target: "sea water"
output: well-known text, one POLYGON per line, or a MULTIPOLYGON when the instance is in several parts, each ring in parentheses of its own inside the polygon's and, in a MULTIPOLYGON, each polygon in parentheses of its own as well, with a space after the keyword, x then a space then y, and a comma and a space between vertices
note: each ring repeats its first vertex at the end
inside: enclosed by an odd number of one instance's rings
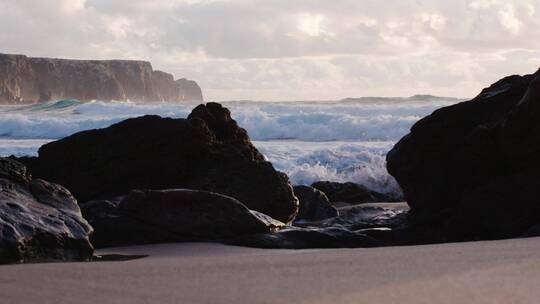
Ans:
MULTIPOLYGON (((379 192, 397 194, 400 190, 395 180, 386 172, 385 155, 401 137, 408 133, 411 126, 421 118, 441 107, 456 103, 458 99, 427 96, 415 96, 410 98, 364 98, 335 101, 264 102, 246 101, 223 102, 239 125, 247 130, 255 145, 277 169, 286 173, 294 184, 310 184, 316 181, 324 180, 344 182, 349 181, 359 183, 379 192)), ((127 118, 150 114, 176 118, 185 118, 198 103, 174 103, 138 104, 126 102, 80 102, 73 99, 25 106, 0 106, 0 156, 37 155, 38 148, 46 143, 83 130, 103 128, 127 118)))

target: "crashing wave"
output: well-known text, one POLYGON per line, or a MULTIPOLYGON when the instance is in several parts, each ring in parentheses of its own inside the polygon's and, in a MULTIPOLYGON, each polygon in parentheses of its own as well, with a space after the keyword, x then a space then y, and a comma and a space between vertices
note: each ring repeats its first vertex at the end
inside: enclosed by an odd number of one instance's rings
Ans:
MULTIPOLYGON (((281 139, 291 139, 307 141, 362 141, 397 140, 407 132, 414 122, 441 106, 441 101, 423 102, 391 103, 332 103, 306 102, 296 103, 230 102, 226 104, 239 124, 247 129, 252 139, 262 141, 281 139)), ((103 128, 127 118, 150 114, 177 118, 186 117, 194 106, 192 103, 179 105, 163 103, 151 104, 137 104, 122 102, 105 103, 97 101, 84 103, 74 100, 68 100, 22 107, 0 107, 0 136, 23 138, 61 138, 82 130, 103 128)), ((453 103, 454 99, 447 102, 453 103)))

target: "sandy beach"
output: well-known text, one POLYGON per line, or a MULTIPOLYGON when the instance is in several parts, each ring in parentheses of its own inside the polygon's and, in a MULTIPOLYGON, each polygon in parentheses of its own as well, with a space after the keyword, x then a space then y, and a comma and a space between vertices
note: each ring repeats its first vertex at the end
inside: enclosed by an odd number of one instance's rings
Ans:
POLYGON ((311 250, 265 250, 200 243, 170 244, 116 248, 99 251, 100 254, 149 254, 146 258, 120 262, 62 263, 11 265, 0 267, 0 296, 3 303, 281 303, 520 303, 534 303, 540 295, 537 283, 540 278, 540 238, 501 241, 367 249, 311 250))

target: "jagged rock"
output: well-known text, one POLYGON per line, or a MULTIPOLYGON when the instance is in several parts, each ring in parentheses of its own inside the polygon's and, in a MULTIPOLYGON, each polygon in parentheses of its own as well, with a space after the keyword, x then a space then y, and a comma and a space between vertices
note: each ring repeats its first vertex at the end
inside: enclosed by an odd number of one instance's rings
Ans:
POLYGON ((312 184, 311 187, 315 188, 326 194, 326 195, 332 203, 338 203, 336 202, 351 204, 358 204, 376 202, 393 202, 402 201, 401 199, 373 191, 359 184, 348 182, 343 183, 326 181, 320 181, 312 184))
POLYGON ((303 228, 291 227, 275 233, 257 234, 242 236, 228 241, 227 244, 235 245, 259 248, 288 249, 302 249, 325 248, 354 248, 375 247, 384 245, 375 239, 365 234, 338 227, 324 228, 303 228))
POLYGON ((149 102, 158 101, 167 101, 176 102, 188 100, 203 101, 202 91, 196 82, 183 79, 175 81, 172 75, 161 71, 154 71, 150 63, 145 61, 123 60, 75 60, 44 58, 32 58, 22 55, 16 55, 0 54, 0 103, 25 103, 66 99, 75 99, 86 101, 95 99, 104 101, 117 100, 145 101, 149 102))
POLYGON ((89 241, 89 235, 93 230, 82 217, 78 206, 72 195, 64 187, 38 179, 32 179, 25 166, 13 160, 5 158, 0 158, 0 263, 6 263, 41 260, 87 260, 92 256, 93 248, 89 241))
POLYGON ((227 109, 216 103, 209 103, 196 107, 187 119, 176 119, 147 116, 126 120, 104 129, 85 131, 45 145, 40 148, 38 158, 23 158, 19 159, 31 169, 34 175, 66 186, 80 202, 101 199, 107 199, 119 195, 123 195, 133 189, 162 189, 181 188, 210 191, 230 196, 242 202, 250 209, 261 212, 283 222, 291 222, 297 214, 298 202, 286 175, 275 170, 271 163, 267 162, 250 141, 246 131, 238 126, 227 109))
POLYGON ((388 170, 398 181, 411 207, 411 216, 415 223, 428 226, 451 239, 501 238, 522 235, 530 227, 540 222, 540 205, 538 201, 538 191, 540 184, 540 71, 532 75, 507 77, 485 89, 473 100, 440 109, 414 125, 410 133, 397 143, 387 156, 388 170))
POLYGON ((229 244, 261 248, 282 248, 297 249, 320 248, 346 248, 371 247, 393 245, 409 245, 427 243, 437 241, 433 239, 431 235, 426 235, 421 231, 410 230, 407 217, 408 207, 403 203, 393 203, 387 204, 375 203, 373 204, 363 204, 339 209, 339 216, 321 221, 295 223, 295 226, 272 232, 241 236, 228 240, 229 244))
POLYGON ((115 201, 93 201, 82 204, 83 213, 95 230, 92 240, 96 247, 171 242, 220 240, 243 235, 268 232, 284 227, 284 224, 258 212, 250 210, 238 201, 230 197, 210 192, 180 189, 170 190, 133 190, 125 198, 115 201))
POLYGON ((299 211, 297 217, 294 219, 297 221, 301 220, 314 221, 321 220, 334 217, 338 215, 338 211, 330 202, 324 193, 312 187, 306 186, 296 186, 293 188, 295 196, 299 199, 299 211))

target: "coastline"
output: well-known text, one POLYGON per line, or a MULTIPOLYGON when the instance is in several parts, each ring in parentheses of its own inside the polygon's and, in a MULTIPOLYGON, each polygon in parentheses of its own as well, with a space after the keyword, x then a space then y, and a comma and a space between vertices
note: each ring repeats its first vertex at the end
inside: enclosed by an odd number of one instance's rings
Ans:
POLYGON ((145 258, 122 262, 62 263, 7 265, 1 267, 0 290, 4 303, 24 302, 33 303, 175 303, 383 303, 534 303, 540 294, 536 284, 540 276, 540 253, 536 249, 540 244, 540 238, 398 247, 388 247, 367 249, 283 250, 243 248, 209 243, 186 243, 123 247, 98 250, 97 254, 111 254, 150 255, 145 258))

